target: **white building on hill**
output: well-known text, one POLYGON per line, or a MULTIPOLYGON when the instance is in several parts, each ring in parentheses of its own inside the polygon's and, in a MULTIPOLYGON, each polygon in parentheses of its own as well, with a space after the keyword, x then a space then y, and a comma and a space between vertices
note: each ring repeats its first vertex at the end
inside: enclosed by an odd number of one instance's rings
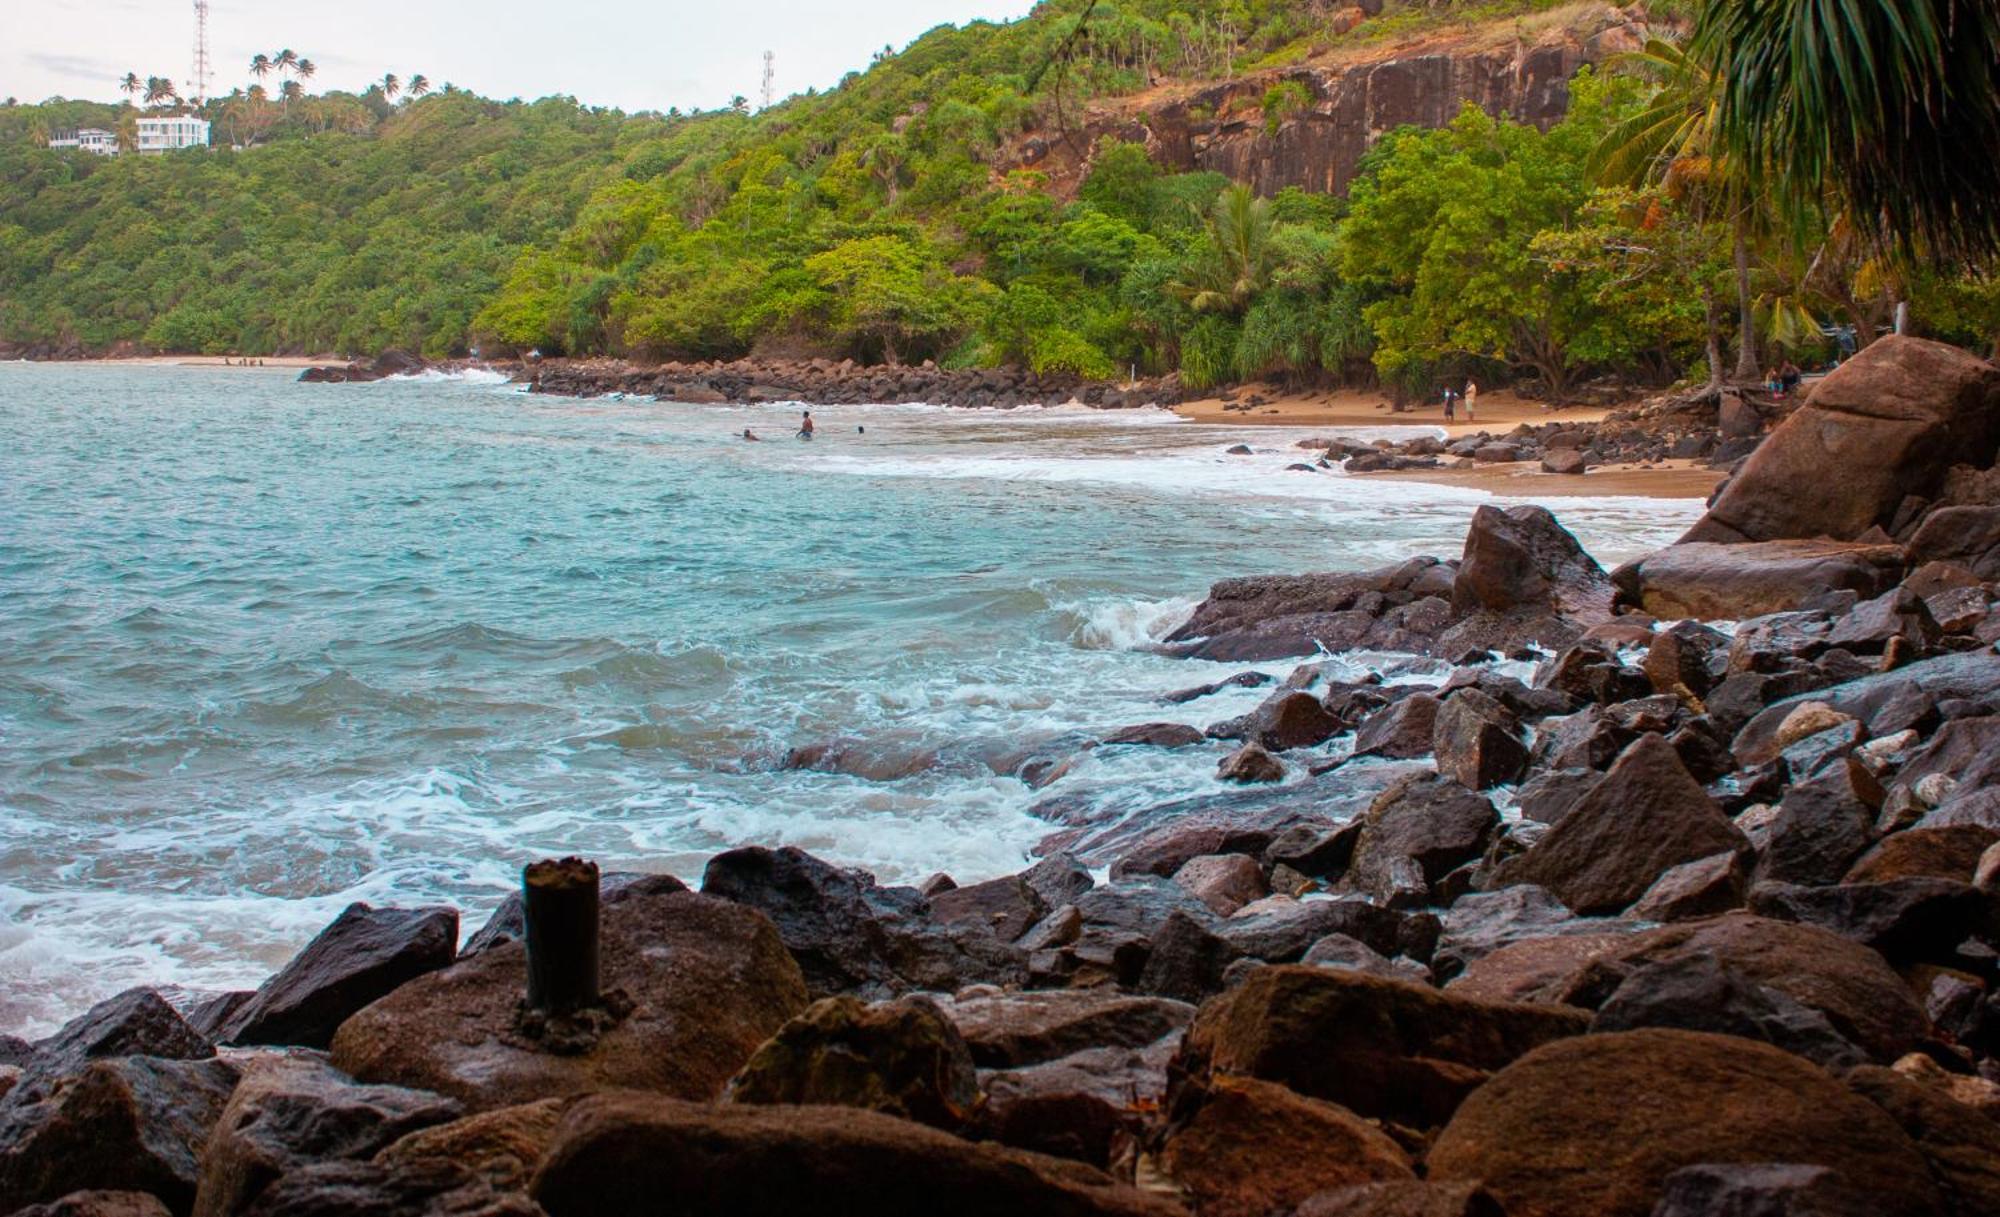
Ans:
POLYGON ((55 149, 79 149, 107 156, 116 155, 119 149, 115 132, 94 128, 82 128, 74 130, 59 132, 49 140, 49 147, 55 149))
POLYGON ((137 149, 141 154, 166 152, 192 147, 207 147, 210 142, 210 123, 205 119, 183 116, 167 117, 141 117, 137 119, 137 149))

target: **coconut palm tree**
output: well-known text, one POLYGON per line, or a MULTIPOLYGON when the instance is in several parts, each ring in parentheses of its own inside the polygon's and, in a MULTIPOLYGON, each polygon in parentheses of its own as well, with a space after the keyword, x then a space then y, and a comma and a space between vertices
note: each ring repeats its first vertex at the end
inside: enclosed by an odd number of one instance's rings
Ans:
POLYGON ((1699 7, 1690 47, 1722 83, 1717 128, 1731 153, 1745 162, 1760 185, 1769 183, 1796 214, 1819 210, 1830 189, 1877 241, 1907 254, 1978 256, 2000 250, 2000 140, 2000 6, 1975 0, 1714 0, 1699 7))
POLYGON ((300 58, 295 67, 295 72, 300 80, 310 80, 316 73, 317 69, 315 64, 309 58, 300 58))
POLYGON ((281 85, 280 94, 282 105, 288 114, 292 103, 300 100, 303 96, 303 87, 297 80, 287 80, 281 85))
POLYGON ((380 82, 383 94, 386 99, 393 101, 403 87, 400 79, 393 73, 385 73, 380 82))
POLYGON ((1269 200, 1258 197, 1248 185, 1238 184, 1225 189, 1215 200, 1206 219, 1209 250, 1196 264, 1187 281, 1170 284, 1168 289, 1188 302, 1195 311, 1240 315, 1268 282, 1271 264, 1270 241, 1273 225, 1269 200))
POLYGON ((262 53, 257 53, 250 62, 249 70, 260 82, 267 77, 275 67, 269 57, 262 53))
POLYGON ((168 77, 148 77, 143 92, 144 103, 148 106, 164 106, 178 99, 176 87, 168 77))
POLYGON ((1711 70, 1685 48, 1660 39, 1650 39, 1642 50, 1615 57, 1611 66, 1658 81, 1661 86, 1643 110, 1610 129, 1593 151, 1590 167, 1606 185, 1637 187, 1660 185, 1702 220, 1720 219, 1730 224, 1736 273, 1739 343, 1735 378, 1752 382, 1760 377, 1749 243, 1760 218, 1747 159, 1727 153, 1719 136, 1720 83, 1711 70))
POLYGON ((128 71, 120 80, 119 88, 130 97, 136 95, 145 87, 136 73, 128 71))
POLYGON ((281 73, 289 73, 296 70, 299 60, 298 56, 290 47, 282 50, 271 61, 274 68, 281 73))
POLYGON ((420 98, 431 92, 431 86, 427 77, 422 74, 416 74, 411 77, 407 86, 407 92, 413 98, 420 98))

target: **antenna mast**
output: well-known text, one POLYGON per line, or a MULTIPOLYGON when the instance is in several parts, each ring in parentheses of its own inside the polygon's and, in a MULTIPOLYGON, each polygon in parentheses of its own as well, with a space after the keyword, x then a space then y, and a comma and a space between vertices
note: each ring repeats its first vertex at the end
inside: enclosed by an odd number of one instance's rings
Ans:
POLYGON ((194 0, 195 30, 192 63, 192 77, 188 84, 193 95, 192 99, 197 106, 206 102, 213 75, 209 47, 208 26, 209 0, 194 0))
POLYGON ((775 64, 775 55, 773 51, 767 50, 764 54, 764 66, 761 95, 762 107, 767 109, 773 104, 774 98, 775 64))

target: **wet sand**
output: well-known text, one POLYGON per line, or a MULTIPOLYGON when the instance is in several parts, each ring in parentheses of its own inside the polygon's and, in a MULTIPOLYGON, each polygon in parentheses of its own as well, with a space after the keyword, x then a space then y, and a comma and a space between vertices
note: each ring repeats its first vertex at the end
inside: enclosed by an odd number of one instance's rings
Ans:
POLYGON ((1539 402, 1523 400, 1510 392, 1482 393, 1473 420, 1467 420, 1462 409, 1454 424, 1445 424, 1441 403, 1429 403, 1404 412, 1392 411, 1389 398, 1378 392, 1341 391, 1300 394, 1283 393, 1267 387, 1249 386, 1239 392, 1237 406, 1255 394, 1267 398, 1266 404, 1248 410, 1225 409, 1229 404, 1216 397, 1183 403, 1174 408, 1176 413, 1202 423, 1256 426, 1315 426, 1338 427, 1420 426, 1440 428, 1454 437, 1486 431, 1499 435, 1524 422, 1537 425, 1556 421, 1586 423, 1602 421, 1608 411, 1602 408, 1582 407, 1552 409, 1539 402))
POLYGON ((1622 496, 1705 500, 1722 480, 1723 472, 1688 461, 1668 461, 1655 465, 1616 465, 1593 469, 1581 476, 1542 473, 1539 462, 1486 464, 1469 469, 1410 470, 1357 474, 1351 476, 1407 481, 1472 488, 1503 496, 1535 499, 1622 496))

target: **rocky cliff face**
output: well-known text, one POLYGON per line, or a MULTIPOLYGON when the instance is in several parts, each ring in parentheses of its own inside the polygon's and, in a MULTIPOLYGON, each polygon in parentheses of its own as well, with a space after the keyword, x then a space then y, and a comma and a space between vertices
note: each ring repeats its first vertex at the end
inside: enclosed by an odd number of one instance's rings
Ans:
POLYGON ((1439 127, 1451 122, 1466 102, 1547 129, 1567 113, 1570 81, 1579 68, 1641 46, 1652 29, 1641 4, 1623 10, 1607 4, 1584 9, 1530 37, 1514 22, 1404 44, 1386 45, 1280 70, 1261 72, 1162 99, 1148 94, 1091 107, 1070 129, 1038 131, 1015 150, 1020 165, 1048 173, 1059 190, 1081 178, 1090 151, 1104 135, 1144 144, 1157 162, 1178 171, 1217 171, 1269 194, 1291 185, 1318 192, 1345 192, 1364 153, 1382 136, 1402 126, 1439 127), (1309 107, 1286 118, 1272 131, 1261 108, 1266 91, 1286 81, 1301 84, 1312 98, 1309 107))

